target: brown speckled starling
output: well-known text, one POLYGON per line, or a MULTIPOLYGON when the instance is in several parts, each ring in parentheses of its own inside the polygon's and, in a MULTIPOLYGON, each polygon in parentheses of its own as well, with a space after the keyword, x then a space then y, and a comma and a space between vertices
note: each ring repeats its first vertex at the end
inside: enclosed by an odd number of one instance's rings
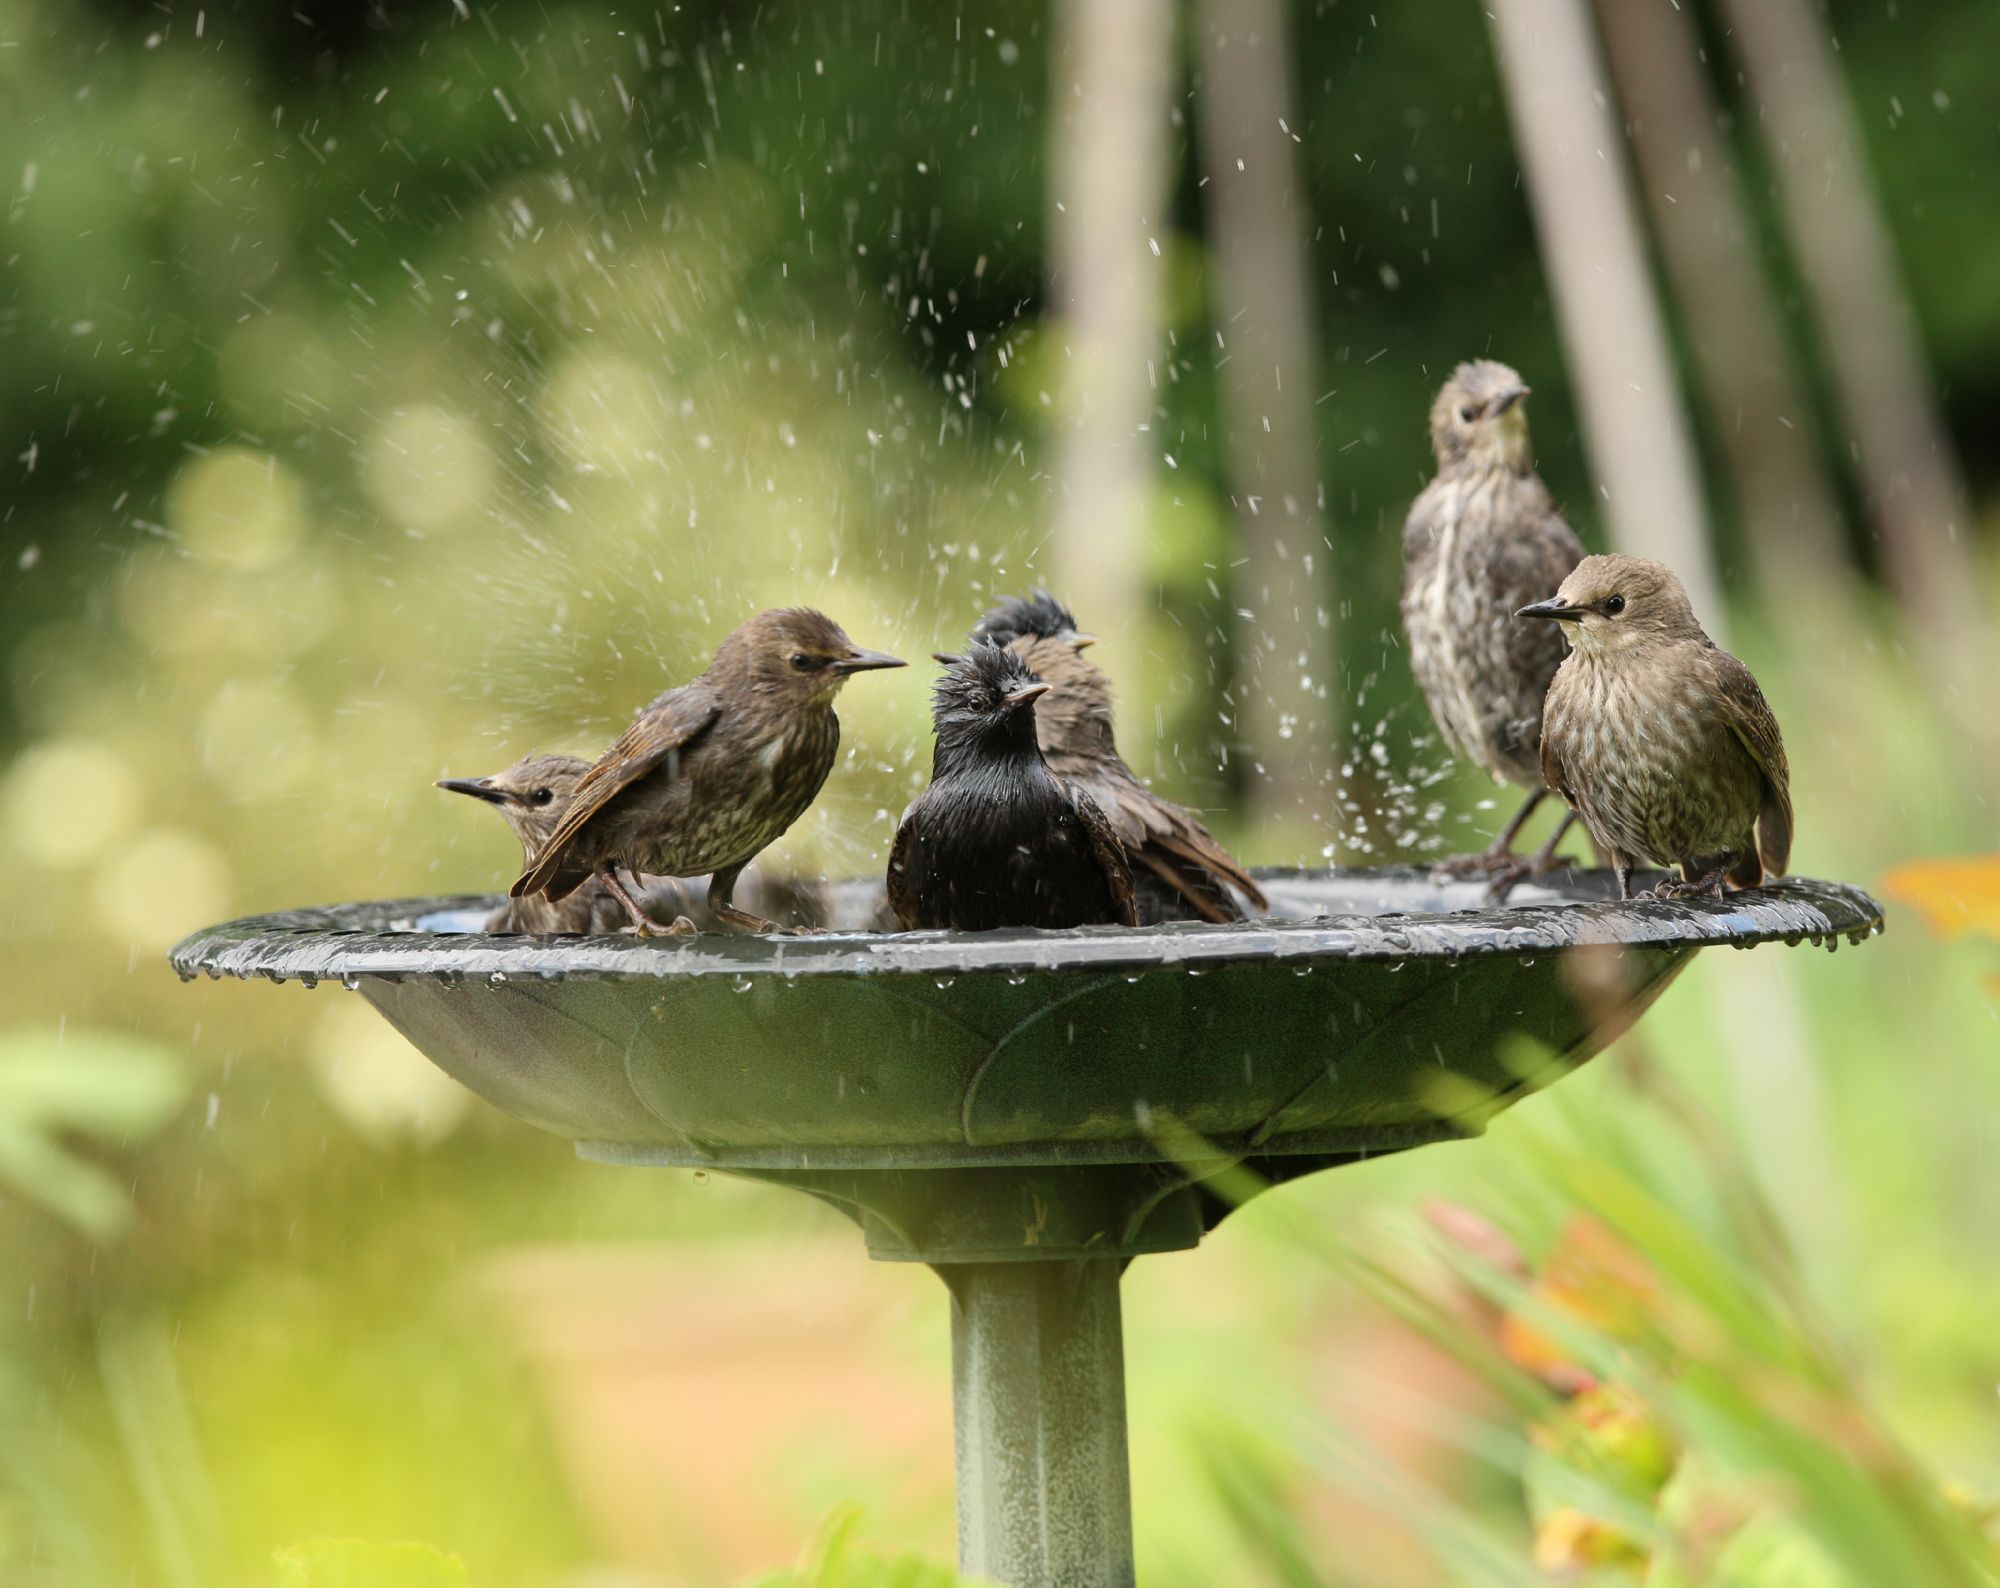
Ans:
POLYGON ((761 612, 726 637, 705 673, 655 699, 579 782, 563 818, 510 891, 517 898, 537 893, 561 901, 595 874, 621 900, 639 936, 656 935, 660 930, 617 878, 616 869, 681 878, 711 873, 707 903, 720 922, 743 930, 770 931, 775 923, 736 907, 731 898, 738 875, 754 856, 784 832, 811 805, 833 764, 840 735, 832 701, 847 677, 854 672, 905 665, 896 658, 856 647, 833 620, 805 608, 761 612))
POLYGON ((979 640, 947 665, 933 692, 936 739, 932 781, 907 809, 896 834, 887 874, 888 901, 904 929, 941 928, 973 931, 1009 927, 1063 928, 1091 924, 1137 925, 1131 875, 1117 836, 1088 793, 1050 771, 1036 742, 1035 703, 1050 690, 1012 650, 979 640))
MULTIPOLYGON (((524 863, 531 858, 552 834, 589 763, 575 756, 531 754, 496 775, 471 779, 451 778, 439 780, 436 786, 490 803, 502 816, 522 843, 524 863)), ((628 920, 623 905, 595 876, 559 902, 537 895, 510 899, 491 914, 484 925, 488 932, 536 934, 569 934, 614 932, 628 920)))
POLYGON ((1547 784, 1567 801, 1617 869, 1621 898, 1630 898, 1630 872, 1637 861, 1680 866, 1681 877, 1658 885, 1654 897, 1721 896, 1724 879, 1749 888, 1787 868, 1793 827, 1787 763, 1778 724, 1749 669, 1706 636, 1677 577, 1660 562, 1621 556, 1586 557, 1553 597, 1523 608, 1520 616, 1553 621, 1572 646, 1547 695, 1540 758, 1547 784))
POLYGON ((1139 780, 1116 750, 1109 677, 1082 653, 1095 639, 1080 629, 1069 610, 1044 590, 1030 596, 1005 598, 975 627, 974 636, 1010 646, 1050 688, 1035 709, 1038 742, 1051 772, 1087 792, 1111 823, 1131 864, 1139 918, 1143 924, 1194 919, 1225 922, 1268 909, 1268 901, 1249 874, 1221 847, 1194 813, 1159 796, 1139 780))
MULTIPOLYGON (((532 754, 495 776, 439 780, 439 787, 481 800, 497 809, 522 843, 525 864, 557 827, 578 781, 591 764, 571 755, 532 754)), ((558 903, 538 894, 510 900, 492 913, 484 924, 488 932, 544 935, 618 932, 630 919, 623 905, 595 875, 558 903)), ((737 891, 752 912, 808 925, 823 921, 827 907, 817 888, 808 881, 763 873, 753 864, 740 875, 737 891)), ((664 925, 685 916, 696 929, 713 929, 718 923, 703 902, 699 881, 642 875, 633 891, 649 917, 664 925)))
POLYGON ((1538 751, 1544 696, 1563 658, 1563 646, 1552 631, 1513 621, 1518 608, 1549 593, 1586 554, 1534 470, 1523 402, 1529 390, 1512 368, 1490 360, 1460 364, 1433 404, 1429 425, 1439 472, 1409 511, 1403 537, 1405 575, 1400 607, 1414 671, 1441 733, 1456 754, 1479 765, 1496 779, 1530 789, 1524 805, 1484 853, 1450 858, 1437 868, 1444 874, 1486 874, 1499 898, 1521 879, 1548 870, 1571 816, 1531 860, 1514 856, 1511 845, 1544 795, 1538 751))

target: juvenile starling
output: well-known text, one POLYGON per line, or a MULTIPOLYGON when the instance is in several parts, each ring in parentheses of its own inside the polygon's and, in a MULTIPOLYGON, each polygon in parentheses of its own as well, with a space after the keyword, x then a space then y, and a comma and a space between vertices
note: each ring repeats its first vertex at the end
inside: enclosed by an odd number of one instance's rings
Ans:
POLYGON ((1070 611, 1047 592, 1039 589, 1030 598, 1006 597, 980 620, 973 637, 1010 646, 1050 689, 1034 710, 1039 744, 1050 771, 1086 792, 1111 823, 1131 865, 1139 919, 1144 924, 1191 919, 1225 922, 1243 919, 1245 902, 1257 913, 1268 909, 1268 900, 1247 872, 1221 847, 1194 813, 1157 795, 1138 779, 1119 754, 1114 738, 1110 680, 1083 652, 1096 638, 1080 629, 1070 611))
POLYGON ((1528 799, 1484 853, 1447 858, 1438 868, 1443 874, 1486 874, 1499 898, 1522 878, 1546 871, 1572 818, 1568 813, 1548 843, 1529 860, 1514 856, 1512 844, 1544 795, 1538 753, 1543 701, 1564 653, 1556 635, 1512 620, 1517 609, 1559 584, 1586 554, 1534 470, 1523 400, 1529 390, 1513 369, 1488 359, 1459 365, 1434 402, 1429 423, 1439 474, 1412 504, 1403 533, 1404 575, 1401 610, 1413 668, 1437 725, 1456 754, 1479 765, 1496 779, 1529 788, 1528 799))
POLYGON ((656 935, 660 930, 615 875, 617 868, 678 878, 709 874, 708 907, 724 924, 753 931, 772 930, 775 923, 736 907, 732 895, 739 872, 808 808, 832 767, 840 735, 832 700, 850 673, 904 665, 898 658, 856 647, 833 620, 805 608, 762 612, 725 637, 706 672, 655 699, 595 765, 582 776, 558 825, 510 891, 517 898, 539 893, 559 902, 596 875, 623 905, 638 936, 656 935))
MULTIPOLYGON (((589 763, 575 756, 530 754, 496 775, 471 779, 439 779, 437 787, 485 801, 498 810, 522 844, 524 862, 531 858, 553 833, 589 763)), ((485 924, 486 931, 533 934, 572 934, 616 931, 628 919, 622 904, 595 876, 558 903, 538 895, 510 899, 491 914, 485 924)))
MULTIPOLYGON (((525 864, 556 829, 578 780, 591 764, 574 756, 535 754, 490 777, 440 780, 437 786, 484 801, 497 809, 522 843, 525 864)), ((509 901, 490 914, 483 928, 488 932, 543 935, 616 932, 629 920, 624 907, 596 876, 558 903, 537 894, 509 901)), ((776 919, 787 917, 816 924, 825 917, 825 901, 810 881, 764 873, 753 863, 740 876, 737 891, 749 899, 748 908, 776 919)), ((699 881, 641 875, 634 891, 647 915, 664 925, 684 916, 698 929, 714 928, 718 921, 704 906, 699 881)))
POLYGON ((1061 928, 1100 923, 1137 925, 1130 870, 1115 833, 1088 793, 1050 771, 1036 742, 1035 702, 1050 691, 1012 650, 979 640, 947 665, 934 690, 935 751, 931 784, 908 806, 895 837, 887 873, 888 902, 904 929, 943 928, 974 931, 1006 927, 1061 928))
POLYGON ((1677 577, 1660 562, 1621 556, 1591 556, 1564 579, 1556 596, 1521 609, 1522 617, 1553 620, 1572 647, 1548 693, 1540 749, 1545 782, 1575 810, 1617 871, 1621 898, 1630 898, 1630 873, 1636 861, 1679 865, 1682 877, 1658 885, 1654 897, 1721 896, 1724 879, 1747 888, 1787 868, 1793 828, 1787 762, 1777 722, 1749 669, 1706 636, 1677 577))

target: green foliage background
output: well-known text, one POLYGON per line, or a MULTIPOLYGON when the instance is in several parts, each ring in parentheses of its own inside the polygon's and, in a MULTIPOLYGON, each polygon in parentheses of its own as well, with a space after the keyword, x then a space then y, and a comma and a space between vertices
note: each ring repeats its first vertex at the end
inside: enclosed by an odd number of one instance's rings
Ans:
MULTIPOLYGON (((990 594, 1035 580, 1063 353, 1043 321, 1048 14, 1028 5, 172 4, 0 2, 0 436, 9 482, 0 519, 0 1580, 32 1588, 395 1580, 581 1586, 611 1567, 518 1343, 475 1298, 483 1263, 530 1242, 773 1252, 832 1233, 820 1213, 760 1189, 593 1168, 461 1098, 340 992, 175 986, 160 951, 203 921, 313 900, 487 888, 507 873, 512 840, 428 787, 543 746, 589 750, 753 608, 804 599, 828 607, 863 641, 917 657, 958 635, 990 594), (334 1540, 418 1541, 446 1552, 356 1568, 334 1540)), ((1489 1208, 1533 1251, 1597 1185, 1545 1139, 1642 1182, 1674 1221, 1629 1231, 1678 1286, 1763 1297, 1768 1275, 1709 1204, 1714 1174, 1662 1113, 1649 1064, 1709 1101, 1728 1160, 1773 1205, 1811 1293, 1774 1327, 1838 1336, 1865 1421, 1932 1491, 1995 1492, 2000 1228, 1992 953, 1899 922, 1889 939, 1831 961, 1779 954, 1696 966, 1625 1053, 1476 1143, 1351 1170, 1254 1203, 1216 1246, 1127 1280, 1141 1557, 1149 1583, 1355 1581, 1314 1516, 1328 1494, 1358 1493, 1422 1541, 1408 1581, 1531 1581, 1520 1462, 1494 1458, 1441 1494, 1374 1483, 1339 1421, 1284 1402, 1341 1338, 1327 1320, 1406 1314, 1356 1273, 1356 1252, 1405 1280, 1438 1271, 1405 1211, 1432 1194, 1489 1208)), ((1397 526, 1428 465, 1422 414, 1453 361, 1490 350, 1532 373, 1539 463, 1588 540, 1601 538, 1483 24, 1473 5, 1294 9, 1324 392, 1317 402, 1352 729, 1384 746, 1372 824, 1331 813, 1298 854, 1231 822, 1241 768, 1224 772, 1231 552, 1193 161, 1164 234, 1174 353, 1153 423, 1163 447, 1145 573, 1158 601, 1142 632, 1107 637, 1128 754, 1262 861, 1369 859, 1463 843, 1490 792, 1462 774, 1411 800, 1399 769, 1435 762, 1393 630, 1397 526)), ((1946 409, 1976 491, 1990 594, 2000 296, 1994 217, 1994 7, 1841 2, 1828 11, 1946 409)), ((1785 721, 1798 772, 1801 867, 1870 883, 1903 855, 1994 847, 1991 805, 1908 669, 1902 620, 1885 605, 1867 633, 1810 635, 1807 669, 1783 594, 1730 615, 1785 721)), ((1707 1581, 1883 1584, 1929 1533, 1919 1507, 1860 1537, 1815 1527, 1850 1472, 1809 1469, 1807 1419, 1746 1350, 1710 1363, 1776 1441, 1748 1455, 1691 1415, 1682 1431, 1744 1494, 1791 1486, 1759 1515, 1779 1564, 1715 1566, 1707 1581)), ((870 871, 928 758, 922 676, 850 689, 844 763, 782 857, 811 871, 870 871)), ((949 1551, 944 1452, 929 1487, 776 1450, 769 1480, 800 1544, 837 1500, 860 1499, 875 1533, 949 1551)), ((887 1329, 944 1384, 940 1301, 914 1273, 910 1315, 887 1329)), ((843 1513, 794 1581, 834 1582, 862 1552, 843 1513)), ((1752 142, 1740 138, 1789 313, 1799 313, 1752 142)), ((1724 519, 1720 562, 1740 587, 1747 527, 1724 519)), ((891 1551, 852 1581, 927 1582, 891 1551)), ((1820 394, 1828 464, 1852 487, 1820 394)))

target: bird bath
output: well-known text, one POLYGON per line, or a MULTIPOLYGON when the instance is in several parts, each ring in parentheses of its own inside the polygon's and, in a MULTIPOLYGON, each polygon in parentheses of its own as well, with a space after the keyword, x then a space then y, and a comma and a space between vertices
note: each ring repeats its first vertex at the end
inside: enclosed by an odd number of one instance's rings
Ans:
POLYGON ((196 932, 170 955, 180 974, 342 983, 357 990, 433 1061, 488 1101, 600 1162, 712 1169, 809 1191, 855 1219, 874 1258, 928 1263, 951 1290, 960 1565, 1017 1588, 1108 1588, 1133 1581, 1118 1277, 1133 1256, 1192 1248, 1232 1207, 1208 1182, 1241 1167, 1263 1183, 1476 1132, 1498 1111, 1579 1065, 1629 1026, 1702 946, 1859 939, 1881 929, 1881 908, 1857 888, 1796 878, 1718 902, 1618 903, 1608 873, 1573 873, 1557 888, 1520 888, 1510 909, 1479 909, 1479 884, 1435 884, 1420 870, 1261 873, 1274 917, 1238 925, 888 936, 838 928, 871 920, 880 886, 829 889, 830 933, 799 938, 523 938, 480 933, 490 898, 385 901, 271 914, 196 932))

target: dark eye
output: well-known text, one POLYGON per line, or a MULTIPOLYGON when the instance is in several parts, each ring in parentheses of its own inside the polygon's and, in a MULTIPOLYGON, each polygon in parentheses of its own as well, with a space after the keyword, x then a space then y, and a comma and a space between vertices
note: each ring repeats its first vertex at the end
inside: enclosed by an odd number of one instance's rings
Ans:
POLYGON ((1460 408, 1459 415, 1462 421, 1469 424, 1477 419, 1479 411, 1476 407, 1467 405, 1460 408))
POLYGON ((538 806, 545 806, 551 802, 554 796, 552 789, 545 787, 535 789, 530 797, 532 803, 538 806))
POLYGON ((1613 595, 1604 602, 1601 609, 1606 616, 1615 617, 1625 609, 1626 603, 1624 598, 1620 595, 1613 595))
POLYGON ((811 670, 813 666, 813 659, 804 653, 796 652, 789 657, 789 662, 793 669, 802 672, 811 670))

